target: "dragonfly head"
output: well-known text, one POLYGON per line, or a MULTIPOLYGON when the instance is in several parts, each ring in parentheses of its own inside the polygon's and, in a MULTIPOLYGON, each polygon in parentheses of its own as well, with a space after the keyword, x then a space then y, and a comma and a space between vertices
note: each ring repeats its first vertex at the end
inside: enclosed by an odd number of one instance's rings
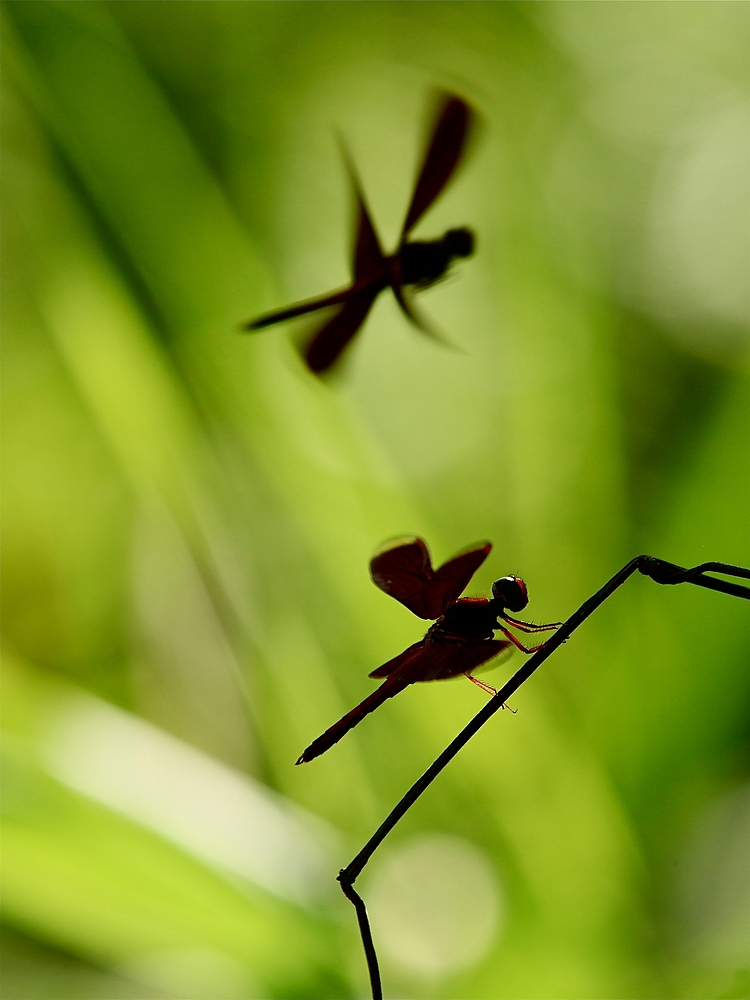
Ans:
POLYGON ((528 595, 526 585, 521 578, 512 575, 496 580, 492 585, 492 596, 497 605, 512 612, 518 612, 524 609, 528 603, 528 595))
POLYGON ((442 241, 451 258, 456 257, 466 257, 471 256, 475 248, 475 237, 473 232, 467 228, 459 228, 447 231, 444 236, 442 241))

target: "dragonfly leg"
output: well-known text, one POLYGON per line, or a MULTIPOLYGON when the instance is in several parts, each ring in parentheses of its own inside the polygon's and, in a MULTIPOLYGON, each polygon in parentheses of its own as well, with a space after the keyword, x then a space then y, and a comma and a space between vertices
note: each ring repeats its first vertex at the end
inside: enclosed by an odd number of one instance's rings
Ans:
POLYGON ((561 622, 538 625, 518 620, 505 613, 502 617, 512 625, 522 631, 529 633, 548 631, 554 630, 562 624, 561 622))
POLYGON ((488 694, 495 695, 497 694, 497 689, 483 681, 475 677, 470 673, 466 672, 465 675, 471 682, 475 684, 488 694))
MULTIPOLYGON (((470 681, 480 687, 486 693, 494 696, 498 693, 497 689, 475 677, 470 673, 467 672, 465 675, 470 681)), ((505 709, 507 708, 512 714, 516 714, 517 710, 512 709, 507 703, 503 703, 502 708, 505 709)))
POLYGON ((526 654, 530 654, 542 648, 547 643, 542 643, 532 647, 526 647, 507 629, 502 626, 498 625, 498 629, 519 649, 526 654))

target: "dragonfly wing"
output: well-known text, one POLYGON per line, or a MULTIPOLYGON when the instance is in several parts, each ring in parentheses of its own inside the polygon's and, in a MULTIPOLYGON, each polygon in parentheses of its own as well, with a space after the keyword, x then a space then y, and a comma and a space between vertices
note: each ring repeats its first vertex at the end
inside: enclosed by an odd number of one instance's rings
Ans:
POLYGON ((377 678, 387 676, 391 674, 395 671, 419 650, 424 646, 424 639, 412 645, 399 655, 388 661, 369 674, 369 677, 377 678))
POLYGON ((431 618, 424 597, 425 592, 434 575, 429 552, 426 544, 422 539, 415 536, 402 536, 385 543, 374 555, 370 564, 371 578, 379 588, 405 605, 410 611, 422 618, 431 618))
POLYGON ((482 542, 469 547, 445 563, 436 572, 424 591, 424 598, 430 618, 439 618, 448 606, 458 599, 481 564, 485 561, 492 547, 491 542, 482 542))
POLYGON ((456 169, 464 151, 472 122, 475 118, 474 112, 467 103, 455 95, 442 94, 437 117, 402 231, 402 240, 416 224, 443 189, 456 169))
POLYGON ((334 364, 346 346, 362 325, 382 287, 376 286, 362 292, 351 295, 339 310, 316 333, 306 348, 305 359, 311 371, 317 374, 324 372, 334 364))
POLYGON ((513 655, 516 647, 510 642, 503 640, 492 640, 499 643, 503 648, 499 650, 497 655, 490 660, 483 661, 475 666, 469 671, 465 671, 474 675, 480 674, 493 669, 508 658, 513 655))
POLYGON ((343 139, 339 136, 339 144, 355 197, 357 218, 357 229, 354 244, 353 263, 354 285, 358 287, 383 279, 387 272, 387 267, 381 246, 365 201, 358 174, 343 139))
POLYGON ((424 641, 420 645, 390 676, 395 682, 399 678, 408 684, 420 682, 447 679, 471 672, 513 646, 509 641, 488 639, 475 641, 456 640, 424 641))
POLYGON ((460 350, 436 330, 434 326, 425 319, 421 313, 408 298, 403 286, 392 284, 392 290, 399 306, 405 315, 418 329, 429 337, 442 345, 456 350, 460 350))
POLYGON ((372 221, 366 206, 356 175, 352 174, 352 180, 355 190, 358 212, 358 222, 353 263, 354 279, 356 284, 382 280, 387 271, 387 265, 372 221))

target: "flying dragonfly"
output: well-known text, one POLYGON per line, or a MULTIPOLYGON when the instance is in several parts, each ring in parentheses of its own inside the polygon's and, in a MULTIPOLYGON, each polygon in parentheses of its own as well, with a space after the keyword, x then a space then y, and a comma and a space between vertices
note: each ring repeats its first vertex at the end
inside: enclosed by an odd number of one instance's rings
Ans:
POLYGON ((450 180, 463 156, 476 114, 462 98, 444 92, 439 95, 439 106, 423 162, 401 232, 397 249, 390 256, 383 253, 355 171, 345 153, 346 161, 356 200, 358 218, 352 265, 353 277, 351 284, 340 291, 295 304, 287 308, 263 315, 242 325, 244 331, 253 331, 328 307, 338 308, 313 334, 305 351, 305 360, 312 371, 319 374, 330 368, 363 324, 378 295, 387 288, 391 288, 401 309, 409 320, 426 334, 436 336, 408 299, 406 289, 423 290, 443 278, 456 258, 471 256, 476 238, 471 230, 465 227, 448 230, 440 239, 425 241, 409 241, 410 233, 450 180))
POLYGON ((368 714, 412 683, 466 676, 488 693, 496 694, 495 689, 473 676, 473 672, 499 654, 515 646, 528 655, 544 645, 525 647, 507 626, 526 633, 539 633, 556 629, 560 623, 537 625, 518 620, 508 613, 523 611, 529 600, 524 580, 516 576, 503 577, 492 583, 492 598, 460 598, 461 594, 493 546, 488 542, 470 546, 434 571, 426 543, 420 537, 408 536, 387 542, 375 554, 370 563, 371 578, 377 586, 423 619, 435 620, 423 638, 372 672, 369 677, 386 679, 376 690, 308 746, 295 763, 300 764, 314 759, 329 749, 368 714), (494 631, 500 631, 506 639, 494 639, 494 631))

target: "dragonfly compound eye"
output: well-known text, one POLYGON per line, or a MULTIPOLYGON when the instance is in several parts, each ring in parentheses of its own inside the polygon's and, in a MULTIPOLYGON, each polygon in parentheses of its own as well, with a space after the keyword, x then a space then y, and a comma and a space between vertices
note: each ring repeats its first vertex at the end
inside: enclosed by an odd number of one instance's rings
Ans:
POLYGON ((528 603, 528 596, 525 583, 521 578, 514 576, 508 576, 495 581, 492 586, 492 592, 493 598, 510 611, 517 612, 523 610, 528 603))

